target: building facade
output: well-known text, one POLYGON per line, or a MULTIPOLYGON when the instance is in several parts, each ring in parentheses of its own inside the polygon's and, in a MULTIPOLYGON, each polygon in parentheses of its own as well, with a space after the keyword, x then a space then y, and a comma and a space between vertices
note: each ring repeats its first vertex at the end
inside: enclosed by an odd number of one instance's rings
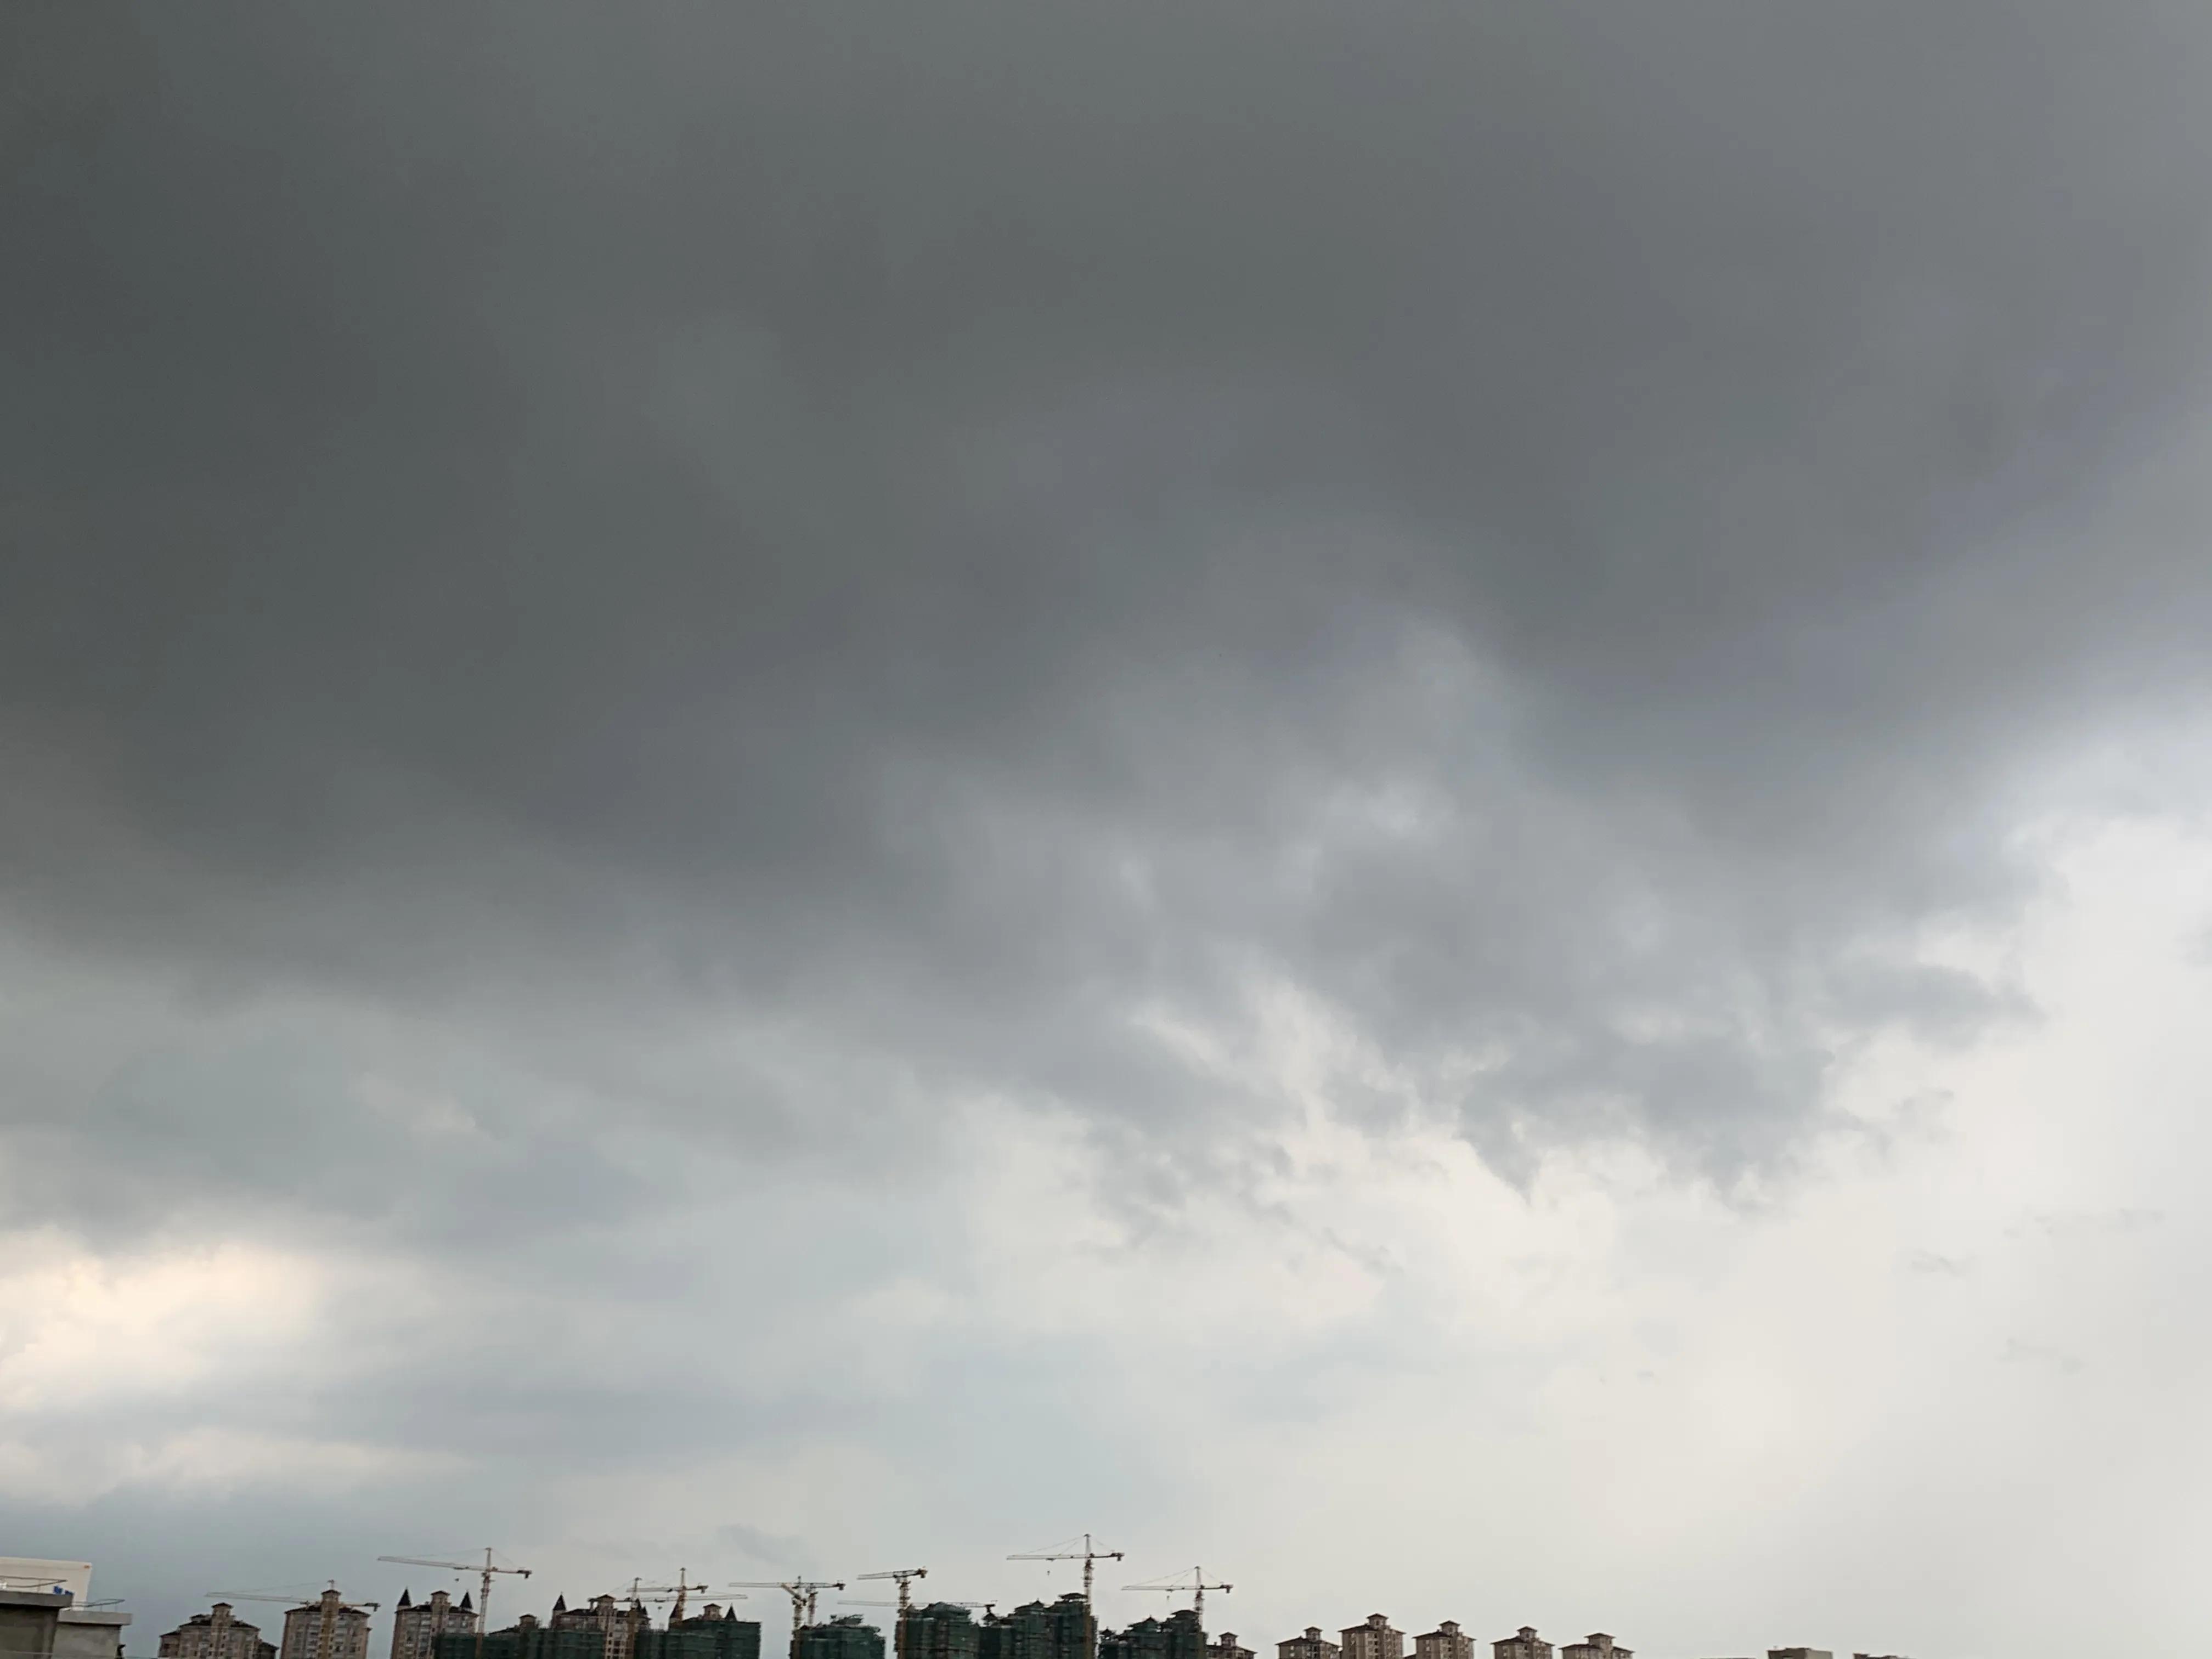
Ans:
POLYGON ((1393 1627, 1385 1615, 1373 1613, 1360 1625, 1343 1630, 1341 1633, 1341 1659, 1405 1659, 1405 1633, 1393 1627))
POLYGON ((316 1599, 286 1612, 280 1651, 282 1659, 368 1659, 369 1614, 365 1609, 345 1603, 334 1588, 316 1599))
POLYGON ((1562 1650, 1562 1659, 1632 1659, 1632 1650, 1617 1645, 1610 1634, 1591 1633, 1582 1643, 1569 1644, 1562 1650))
POLYGON ((217 1601, 208 1613, 193 1615, 182 1625, 159 1638, 159 1659, 276 1659, 276 1644, 264 1640, 258 1626, 235 1618, 230 1603, 217 1601))
POLYGON ((1278 1659, 1340 1659, 1340 1650, 1339 1644, 1327 1639, 1320 1627, 1308 1626, 1301 1636, 1277 1643, 1278 1659))
POLYGON ((1414 1638, 1415 1659, 1474 1659, 1474 1638, 1465 1634, 1456 1621, 1442 1621, 1435 1631, 1414 1638))
POLYGON ((1235 1633, 1224 1632, 1216 1641, 1207 1644, 1206 1651, 1208 1659, 1256 1659, 1253 1650, 1241 1646, 1235 1633))
POLYGON ((465 1591, 457 1604, 445 1589, 433 1592, 422 1603, 413 1602, 410 1591, 404 1590, 395 1610, 390 1659, 434 1659, 438 1637, 451 1632, 475 1635, 478 1618, 465 1591))
POLYGON ((1511 1637, 1492 1642, 1494 1659, 1552 1659, 1553 1650, 1553 1644, 1540 1638, 1534 1627, 1522 1626, 1511 1637))

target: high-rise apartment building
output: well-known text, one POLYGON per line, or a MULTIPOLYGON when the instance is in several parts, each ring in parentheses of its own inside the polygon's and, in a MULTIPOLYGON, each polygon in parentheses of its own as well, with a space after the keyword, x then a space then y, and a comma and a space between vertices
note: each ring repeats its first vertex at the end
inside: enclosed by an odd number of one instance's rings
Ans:
POLYGON ((1340 1650, 1339 1644, 1327 1639, 1320 1627, 1308 1626, 1301 1636, 1276 1643, 1279 1659, 1340 1659, 1340 1650))
POLYGON ((258 1626, 235 1618, 230 1603, 217 1601, 208 1613, 193 1615, 177 1628, 159 1637, 159 1659, 276 1659, 276 1645, 263 1639, 258 1626))
POLYGON ((368 1659, 369 1614, 366 1609, 346 1603, 334 1588, 316 1599, 290 1609, 285 1614, 280 1659, 368 1659))
POLYGON ((466 1592, 457 1604, 446 1590, 434 1591, 422 1603, 413 1602, 410 1590, 404 1590, 395 1610, 390 1659, 433 1659, 438 1637, 450 1632, 474 1635, 478 1619, 466 1592))
POLYGON ((603 1595, 576 1608, 568 1607, 564 1597, 557 1597, 547 1627, 556 1632, 597 1631, 602 1638, 604 1659, 633 1659, 639 1629, 649 1626, 649 1616, 641 1605, 622 1606, 613 1595, 603 1595))
POLYGON ((1611 1636, 1601 1632, 1589 1634, 1583 1642, 1567 1645, 1561 1651, 1562 1659, 1633 1659, 1632 1650, 1617 1645, 1611 1636))
POLYGON ((1360 1625, 1341 1631, 1341 1659, 1405 1659, 1405 1633, 1393 1627, 1385 1615, 1374 1613, 1360 1625))
POLYGON ((1465 1634, 1457 1622, 1446 1620, 1441 1623, 1436 1630, 1414 1638, 1415 1659, 1474 1659, 1474 1638, 1465 1634))
POLYGON ((1206 1650, 1206 1659, 1256 1659, 1253 1650, 1241 1646, 1235 1633, 1224 1632, 1217 1640, 1207 1644, 1206 1650))
POLYGON ((1492 1642, 1494 1659, 1553 1659, 1553 1644, 1541 1639, 1534 1627, 1522 1626, 1511 1637, 1492 1642))

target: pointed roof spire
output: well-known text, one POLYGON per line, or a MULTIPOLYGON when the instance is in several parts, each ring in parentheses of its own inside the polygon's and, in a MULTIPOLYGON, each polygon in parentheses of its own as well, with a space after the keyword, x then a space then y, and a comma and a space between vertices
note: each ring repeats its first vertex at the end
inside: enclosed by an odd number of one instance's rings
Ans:
POLYGON ((564 1595, 556 1595, 556 1600, 553 1606, 553 1611, 556 1613, 567 1612, 567 1606, 564 1595))
POLYGON ((471 1604, 470 1593, 465 1590, 464 1594, 459 1605, 462 1610, 471 1610, 471 1604))
POLYGON ((398 1605, 398 1608, 405 1608, 411 1606, 411 1592, 406 1589, 403 1589, 402 1595, 399 1599, 398 1605))

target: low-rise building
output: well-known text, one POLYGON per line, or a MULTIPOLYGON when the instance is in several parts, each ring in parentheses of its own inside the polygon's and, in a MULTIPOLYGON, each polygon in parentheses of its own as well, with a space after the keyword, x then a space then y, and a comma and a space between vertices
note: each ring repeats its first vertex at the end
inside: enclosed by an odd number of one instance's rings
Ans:
POLYGON ((0 1653, 10 1659, 52 1659, 61 1613, 75 1601, 71 1591, 56 1584, 44 1589, 0 1587, 0 1653))
POLYGON ((117 1607, 70 1607, 59 1613, 52 1652, 54 1659, 123 1659, 123 1632, 131 1621, 131 1615, 117 1607))

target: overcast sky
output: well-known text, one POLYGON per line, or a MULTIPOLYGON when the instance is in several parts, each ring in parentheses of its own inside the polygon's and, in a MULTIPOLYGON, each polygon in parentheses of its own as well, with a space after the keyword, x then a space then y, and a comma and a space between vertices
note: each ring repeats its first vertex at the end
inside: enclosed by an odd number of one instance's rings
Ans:
POLYGON ((1003 1556, 1094 1531, 1110 1623, 1171 1605, 1119 1587, 1198 1564, 1233 1585, 1207 1612, 1261 1649, 1309 1624, 1610 1632, 1654 1659, 1814 1646, 1960 1659, 2138 1649, 2195 1629, 2212 1523, 2212 1237, 2199 1174, 2212 1147, 2212 16, 2197 0, 793 0, 290 6, 11 0, 0 20, 0 1549, 95 1562, 95 1593, 131 1597, 135 1653, 218 1589, 440 1587, 373 1558, 497 1547, 537 1576, 495 1593, 506 1615, 685 1569, 714 1582, 927 1565, 939 1594, 1007 1603, 1075 1582, 1003 1556))

